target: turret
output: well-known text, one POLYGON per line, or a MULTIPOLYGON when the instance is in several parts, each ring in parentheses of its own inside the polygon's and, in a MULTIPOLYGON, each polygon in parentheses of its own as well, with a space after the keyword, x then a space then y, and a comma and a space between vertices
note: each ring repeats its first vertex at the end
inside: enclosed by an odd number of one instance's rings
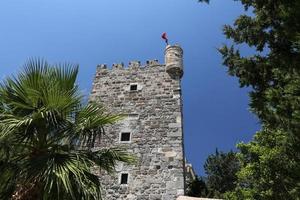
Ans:
POLYGON ((166 71, 171 77, 175 79, 179 79, 182 78, 183 74, 183 52, 182 48, 178 45, 172 45, 174 46, 168 45, 167 46, 165 50, 165 59, 166 71))

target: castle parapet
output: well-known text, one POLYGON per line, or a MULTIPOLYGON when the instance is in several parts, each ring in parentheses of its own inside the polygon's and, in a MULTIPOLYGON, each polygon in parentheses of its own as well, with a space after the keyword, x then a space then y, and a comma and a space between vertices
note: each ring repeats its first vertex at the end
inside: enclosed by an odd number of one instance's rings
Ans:
POLYGON ((153 59, 155 60, 147 60, 146 62, 147 66, 149 66, 160 65, 157 59, 153 59))
POLYGON ((124 67, 124 63, 119 63, 115 64, 115 63, 112 65, 112 69, 123 69, 124 67))
POLYGON ((164 65, 165 64, 160 64, 158 60, 156 59, 152 59, 154 60, 147 60, 145 64, 144 65, 139 61, 130 61, 128 65, 126 66, 125 67, 124 63, 115 63, 110 67, 109 67, 105 64, 101 64, 97 65, 97 71, 100 72, 106 72, 106 73, 111 71, 120 70, 131 70, 146 69, 150 67, 152 67, 164 65))
POLYGON ((105 64, 100 64, 98 65, 97 66, 97 71, 99 68, 99 70, 103 69, 107 69, 107 65, 105 64))
POLYGON ((169 74, 172 79, 181 79, 183 75, 184 71, 183 70, 183 52, 182 48, 178 45, 167 45, 165 49, 165 64, 161 64, 157 59, 147 60, 145 64, 141 64, 141 62, 139 61, 130 61, 128 65, 126 66, 122 63, 116 63, 109 67, 105 64, 99 64, 97 67, 97 75, 110 73, 111 72, 122 70, 140 70, 138 69, 145 70, 159 66, 163 66, 165 67, 165 71, 169 74))
POLYGON ((141 67, 141 62, 139 61, 130 61, 129 64, 128 68, 131 69, 137 69, 141 67))

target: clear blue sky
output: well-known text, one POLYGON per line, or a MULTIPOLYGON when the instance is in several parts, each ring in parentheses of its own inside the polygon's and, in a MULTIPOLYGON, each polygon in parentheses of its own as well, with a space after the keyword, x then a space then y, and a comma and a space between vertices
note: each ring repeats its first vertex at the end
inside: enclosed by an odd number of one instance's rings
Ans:
MULTIPOLYGON (((148 59, 158 59, 162 64, 165 44, 160 38, 161 32, 167 32, 171 43, 180 43, 184 50, 184 56, 185 72, 183 80, 185 140, 186 155, 199 174, 203 174, 203 163, 208 155, 215 152, 216 148, 226 151, 235 148, 236 143, 242 141, 248 142, 254 133, 260 128, 255 116, 248 111, 248 99, 247 90, 239 88, 237 80, 227 75, 220 56, 216 49, 223 43, 229 43, 222 34, 222 24, 232 24, 234 19, 244 11, 238 2, 230 0, 213 1, 210 5, 197 3, 197 0, 85 0, 28 0, 24 1, 16 0, 0 0, 0 75, 1 79, 16 72, 21 69, 24 62, 31 57, 42 57, 53 63, 67 61, 81 65, 78 82, 83 92, 88 96, 97 64, 103 63, 110 64, 120 62, 127 63, 131 60, 139 60, 143 63, 148 59)), ((244 48, 244 53, 250 53, 248 49, 244 48)))

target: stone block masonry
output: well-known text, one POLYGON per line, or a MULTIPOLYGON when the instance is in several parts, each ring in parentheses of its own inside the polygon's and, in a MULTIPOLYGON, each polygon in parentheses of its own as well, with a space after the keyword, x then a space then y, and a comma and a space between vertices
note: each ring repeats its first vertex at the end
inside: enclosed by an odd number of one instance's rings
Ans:
POLYGON ((102 104, 111 112, 116 113, 125 114, 126 118, 118 123, 105 128, 106 136, 102 138, 95 144, 96 148, 111 147, 120 147, 125 149, 137 157, 137 163, 133 165, 118 164, 115 174, 111 175, 99 172, 104 194, 104 199, 111 200, 174 200, 179 196, 184 194, 185 184, 185 165, 183 142, 182 106, 181 85, 181 78, 183 74, 182 49, 177 45, 173 46, 167 45, 165 52, 165 64, 160 64, 157 60, 147 61, 146 65, 142 66, 138 61, 131 62, 127 68, 122 64, 113 64, 112 69, 108 69, 106 65, 99 65, 96 72, 90 101, 98 102, 102 104))

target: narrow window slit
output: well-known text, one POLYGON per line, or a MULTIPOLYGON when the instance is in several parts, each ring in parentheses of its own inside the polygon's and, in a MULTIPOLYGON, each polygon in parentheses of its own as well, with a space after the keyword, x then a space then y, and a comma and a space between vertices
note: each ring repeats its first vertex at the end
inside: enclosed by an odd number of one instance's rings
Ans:
POLYGON ((121 176, 120 184, 128 184, 128 173, 122 173, 121 176))

